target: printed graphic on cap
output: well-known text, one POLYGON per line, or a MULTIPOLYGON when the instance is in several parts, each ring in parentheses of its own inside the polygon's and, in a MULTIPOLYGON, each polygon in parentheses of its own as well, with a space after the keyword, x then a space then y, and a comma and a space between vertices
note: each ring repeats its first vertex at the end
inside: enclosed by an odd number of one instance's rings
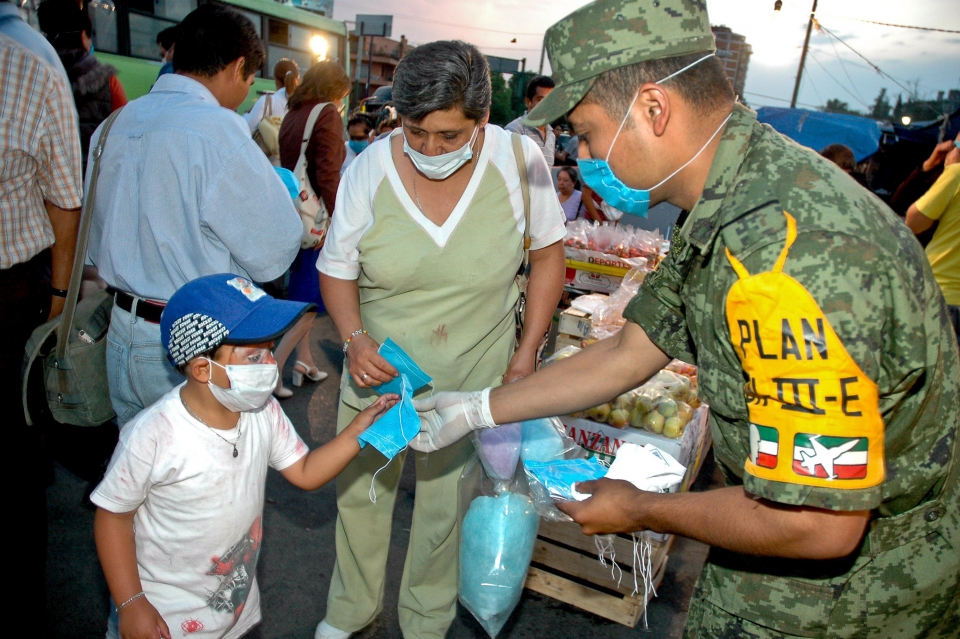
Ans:
POLYGON ((227 281, 228 284, 243 293, 251 302, 255 302, 266 295, 264 291, 256 286, 248 280, 240 277, 237 277, 227 281))
POLYGON ((771 427, 763 426, 752 423, 749 426, 750 448, 750 461, 758 466, 766 468, 773 468, 777 467, 779 447, 779 434, 777 429, 771 427))
POLYGON ((229 330, 219 321, 206 315, 195 313, 190 313, 179 318, 172 324, 168 346, 171 358, 178 364, 184 364, 196 355, 206 352, 220 345, 225 337, 229 334, 229 330))
POLYGON ((864 437, 857 438, 831 437, 805 433, 798 433, 794 438, 793 469, 797 475, 818 477, 828 479, 861 479, 867 476, 869 440, 864 437))

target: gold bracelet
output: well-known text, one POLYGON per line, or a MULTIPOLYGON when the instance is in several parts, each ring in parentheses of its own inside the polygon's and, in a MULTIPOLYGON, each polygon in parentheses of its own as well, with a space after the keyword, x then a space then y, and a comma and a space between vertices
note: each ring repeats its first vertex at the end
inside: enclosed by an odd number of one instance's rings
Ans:
POLYGON ((137 599, 145 596, 145 591, 141 591, 136 594, 115 608, 117 613, 118 613, 125 607, 137 599))

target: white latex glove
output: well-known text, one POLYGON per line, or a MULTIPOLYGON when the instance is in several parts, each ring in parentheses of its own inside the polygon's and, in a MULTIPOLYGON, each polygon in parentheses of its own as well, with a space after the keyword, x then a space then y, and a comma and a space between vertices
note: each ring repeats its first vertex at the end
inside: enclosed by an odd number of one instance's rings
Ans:
POLYGON ((489 397, 491 389, 487 388, 482 391, 470 392, 441 392, 427 398, 413 401, 421 419, 421 431, 409 443, 410 448, 422 452, 432 452, 453 444, 472 431, 496 426, 491 415, 489 397))

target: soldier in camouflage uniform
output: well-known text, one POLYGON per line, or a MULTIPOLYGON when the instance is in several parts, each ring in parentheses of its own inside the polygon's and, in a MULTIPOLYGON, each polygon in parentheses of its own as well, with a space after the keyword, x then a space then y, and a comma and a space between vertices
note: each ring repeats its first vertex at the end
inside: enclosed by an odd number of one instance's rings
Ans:
POLYGON ((621 481, 601 480, 579 486, 593 498, 561 505, 589 534, 649 529, 694 537, 714 546, 697 586, 687 622, 686 637, 957 637, 960 632, 960 469, 957 432, 960 419, 960 359, 942 295, 921 250, 907 229, 885 205, 828 162, 757 122, 754 112, 735 104, 731 90, 714 81, 724 73, 710 54, 715 48, 704 3, 691 0, 593 2, 550 28, 545 39, 558 87, 527 117, 532 126, 567 114, 581 137, 581 157, 607 158, 632 200, 680 166, 684 169, 651 191, 653 201, 670 201, 684 209, 670 254, 623 313, 629 321, 619 335, 513 384, 480 393, 442 393, 420 404, 425 428, 411 446, 431 451, 479 428, 594 406, 638 385, 674 357, 699 365, 700 396, 708 403, 716 456, 728 486, 708 493, 646 494, 621 481), (658 78, 690 68, 661 86, 658 78), (703 144, 719 123, 722 135, 703 144))

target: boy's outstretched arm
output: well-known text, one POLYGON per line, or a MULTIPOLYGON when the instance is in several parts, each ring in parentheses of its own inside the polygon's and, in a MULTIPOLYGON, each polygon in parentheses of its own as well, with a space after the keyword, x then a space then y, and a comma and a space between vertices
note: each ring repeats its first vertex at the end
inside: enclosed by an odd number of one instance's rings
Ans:
MULTIPOLYGON (((114 604, 119 606, 142 591, 137 564, 133 522, 136 510, 126 513, 113 513, 98 507, 95 518, 94 527, 96 545, 100 561, 114 604)), ((128 603, 119 613, 119 632, 122 639, 157 639, 158 634, 165 639, 171 639, 169 628, 158 612, 144 595, 128 603)))
POLYGON ((324 485, 336 477, 359 452, 360 448, 357 437, 365 430, 381 415, 392 407, 399 400, 399 396, 394 394, 385 394, 355 417, 345 429, 329 442, 315 449, 290 466, 279 472, 292 484, 306 490, 314 490, 324 485))

